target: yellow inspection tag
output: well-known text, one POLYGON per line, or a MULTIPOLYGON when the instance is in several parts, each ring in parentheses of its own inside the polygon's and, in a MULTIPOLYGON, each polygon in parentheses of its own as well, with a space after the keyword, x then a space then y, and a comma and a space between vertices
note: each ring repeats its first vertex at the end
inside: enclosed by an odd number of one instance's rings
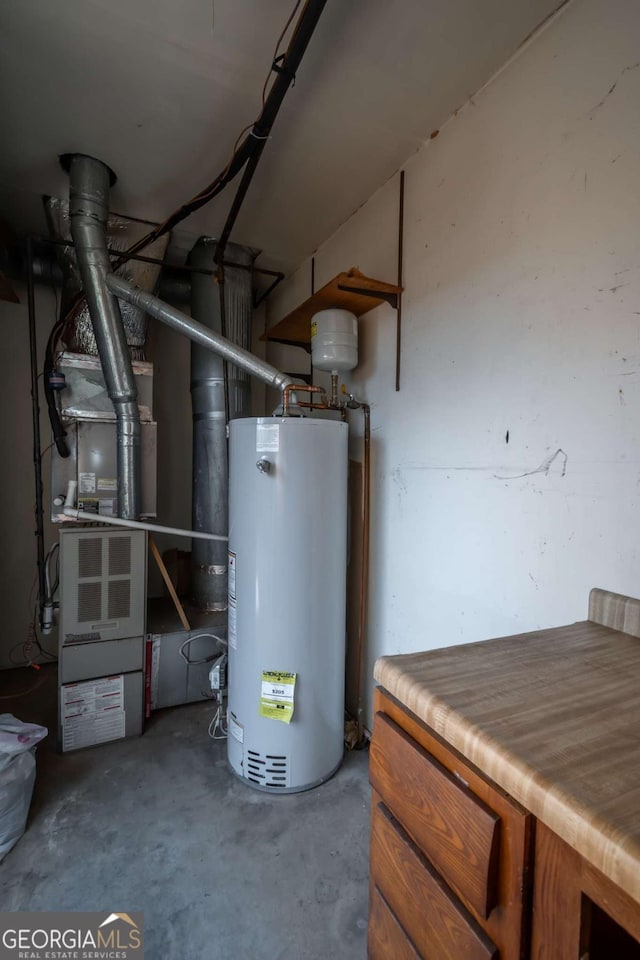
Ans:
POLYGON ((288 724, 292 720, 294 709, 294 694, 296 679, 296 673, 276 671, 262 671, 260 709, 260 715, 267 718, 279 720, 288 724))

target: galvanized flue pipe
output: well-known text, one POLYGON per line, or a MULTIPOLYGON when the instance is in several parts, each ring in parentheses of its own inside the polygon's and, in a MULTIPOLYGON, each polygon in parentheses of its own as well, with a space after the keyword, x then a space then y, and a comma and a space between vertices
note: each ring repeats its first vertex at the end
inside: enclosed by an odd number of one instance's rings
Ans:
POLYGON ((85 295, 87 301, 108 393, 115 409, 117 432, 118 515, 125 519, 137 519, 140 514, 141 492, 140 469, 141 430, 135 381, 121 313, 116 299, 106 286, 106 278, 112 269, 107 247, 106 231, 109 209, 109 191, 112 174, 108 167, 99 160, 76 153, 70 160, 69 210, 71 230, 85 295))

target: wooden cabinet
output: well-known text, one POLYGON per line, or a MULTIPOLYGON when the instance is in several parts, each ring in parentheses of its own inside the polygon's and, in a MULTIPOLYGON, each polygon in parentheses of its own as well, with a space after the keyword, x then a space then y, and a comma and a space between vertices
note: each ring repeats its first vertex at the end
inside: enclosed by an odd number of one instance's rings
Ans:
POLYGON ((381 710, 376 717, 376 732, 370 755, 370 781, 373 788, 415 840, 417 844, 457 894, 471 904, 485 920, 497 902, 498 859, 500 840, 500 817, 475 796, 465 783, 451 773, 381 710))
POLYGON ((418 956, 443 960, 458 960, 463 957, 473 960, 495 960, 498 951, 494 945, 397 821, 381 801, 375 800, 372 816, 371 852, 371 871, 376 890, 384 899, 402 931, 406 932, 407 940, 415 945, 418 956))
POLYGON ((370 756, 370 779, 372 790, 370 908, 368 951, 369 960, 620 960, 640 960, 640 905, 522 807, 380 687, 375 692, 375 714, 370 756))
POLYGON ((381 689, 377 689, 370 766, 372 792, 371 871, 369 938, 369 960, 522 960, 528 947, 528 917, 531 816, 381 689))
POLYGON ((637 903, 540 822, 536 826, 531 960, 640 960, 640 909, 637 903))

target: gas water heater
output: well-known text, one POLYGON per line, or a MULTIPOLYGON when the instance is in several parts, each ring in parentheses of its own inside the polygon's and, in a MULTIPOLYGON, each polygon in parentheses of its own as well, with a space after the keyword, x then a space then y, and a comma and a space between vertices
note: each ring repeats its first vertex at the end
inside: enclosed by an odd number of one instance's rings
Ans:
POLYGON ((343 421, 305 417, 267 417, 233 420, 230 424, 230 459, 228 639, 229 643, 228 758, 233 771, 256 789, 279 793, 306 790, 328 779, 340 765, 343 753, 347 520, 348 428, 343 421))

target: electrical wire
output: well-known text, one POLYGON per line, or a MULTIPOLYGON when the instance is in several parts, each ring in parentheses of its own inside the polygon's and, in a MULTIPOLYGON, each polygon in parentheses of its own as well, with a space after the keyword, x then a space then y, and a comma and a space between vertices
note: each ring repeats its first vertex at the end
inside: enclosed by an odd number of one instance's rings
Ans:
POLYGON ((54 654, 51 653, 43 647, 41 642, 36 637, 35 644, 38 649, 39 655, 46 657, 49 661, 54 662, 58 662, 58 657, 54 654))
POLYGON ((45 557, 45 573, 46 593, 45 602, 49 602, 53 603, 53 599, 59 585, 59 542, 55 542, 49 549, 45 557), (51 587, 51 582, 49 569, 52 557, 58 557, 58 561, 55 584, 51 587))
POLYGON ((46 676, 41 678, 29 688, 12 694, 0 696, 0 700, 13 700, 30 694, 44 684, 48 678, 46 676))
POLYGON ((217 709, 209 724, 208 731, 209 737, 214 740, 223 740, 227 738, 228 734, 228 727, 222 700, 220 699, 217 709), (221 733, 218 733, 218 728, 221 733))
POLYGON ((279 37, 275 47, 272 59, 272 67, 266 77, 265 80, 262 92, 262 108, 264 108, 266 101, 268 83, 272 76, 273 70, 273 66, 276 62, 279 56, 281 44, 294 17, 301 4, 302 0, 297 0, 295 5, 279 37))
MULTIPOLYGON (((261 101, 261 111, 255 119, 241 130, 236 139, 228 161, 222 171, 205 187, 188 201, 175 210, 160 224, 155 227, 112 262, 112 267, 114 272, 127 262, 127 255, 137 253, 171 230, 175 226, 213 199, 227 186, 227 178, 241 150, 245 147, 248 137, 240 144, 242 137, 246 134, 262 139, 259 135, 253 132, 253 128, 259 123, 265 108, 269 81, 277 70, 276 62, 279 58, 280 46, 303 0, 297 0, 278 39, 270 67, 263 86, 261 101)), ((58 337, 80 308, 85 298, 80 292, 55 326, 47 344, 48 350, 52 341, 52 335, 58 337)), ((235 171, 234 176, 239 172, 243 164, 235 171)), ((60 442, 65 443, 63 436, 60 442)))
POLYGON ((37 634, 37 627, 36 627, 38 607, 38 601, 36 600, 27 629, 27 638, 22 642, 14 645, 9 652, 9 658, 13 665, 18 666, 29 666, 38 669, 33 653, 34 646, 37 651, 36 656, 46 657, 49 662, 57 662, 58 658, 43 646, 41 641, 37 634), (15 659, 14 652, 20 648, 22 651, 22 655, 23 659, 19 661, 15 659))
POLYGON ((190 666, 204 664, 219 659, 221 653, 217 652, 210 656, 197 660, 191 660, 183 650, 195 640, 203 638, 210 638, 215 640, 226 650, 227 644, 226 640, 210 632, 204 632, 199 634, 186 638, 180 646, 178 651, 183 660, 190 666))
MULTIPOLYGON (((125 262, 128 254, 135 254, 151 243, 158 239, 191 214, 214 198, 226 185, 226 179, 240 151, 240 141, 243 135, 254 128, 260 120, 266 103, 268 86, 273 74, 277 71, 276 62, 279 57, 280 46, 303 0, 297 0, 277 41, 272 61, 263 86, 261 100, 261 111, 254 121, 243 128, 237 137, 229 159, 222 171, 205 188, 176 210, 163 222, 134 244, 120 257, 115 265, 114 270, 125 262)), ((252 133, 248 135, 258 136, 252 133)))
MULTIPOLYGON (((24 651, 27 645, 27 641, 22 642, 14 645, 9 651, 8 657, 12 665, 17 666, 36 666, 34 661, 26 658, 24 651), (21 659, 17 660, 13 652, 19 649, 23 649, 23 654, 21 659)), ((37 656, 46 657, 48 662, 57 662, 58 659, 56 655, 51 653, 43 647, 39 639, 34 638, 32 643, 37 649, 37 656)))

